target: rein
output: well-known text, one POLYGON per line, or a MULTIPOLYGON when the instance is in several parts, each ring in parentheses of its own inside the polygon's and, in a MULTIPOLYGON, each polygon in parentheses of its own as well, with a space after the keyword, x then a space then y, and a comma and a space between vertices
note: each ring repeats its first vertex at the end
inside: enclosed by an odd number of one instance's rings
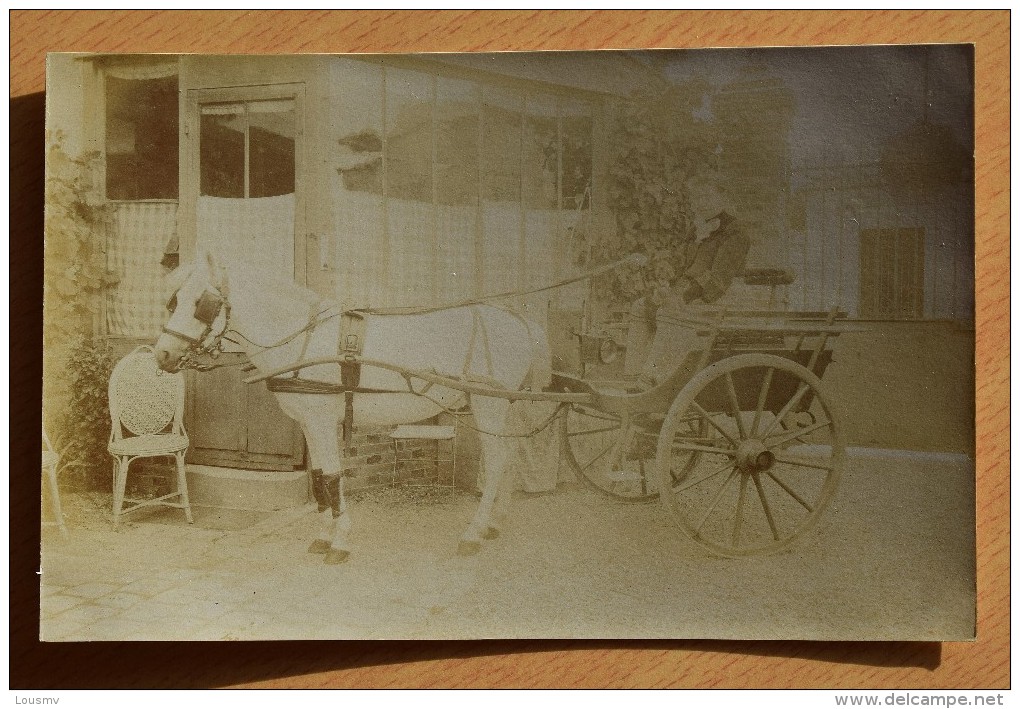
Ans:
MULTIPOLYGON (((248 360, 214 362, 224 353, 223 340, 242 345, 228 335, 236 335, 263 352, 287 345, 303 334, 310 334, 318 326, 334 318, 348 313, 380 315, 413 315, 433 313, 465 307, 488 304, 492 301, 525 296, 556 289, 593 278, 626 265, 641 267, 647 263, 647 258, 640 254, 632 254, 627 257, 610 263, 581 275, 533 289, 508 291, 434 306, 419 306, 380 308, 355 308, 339 311, 328 306, 312 316, 303 327, 273 343, 263 344, 254 341, 244 334, 230 327, 230 304, 227 295, 220 290, 206 289, 196 306, 195 318, 207 326, 199 337, 195 338, 163 326, 162 331, 188 343, 189 347, 178 362, 178 369, 189 368, 204 371, 229 366, 236 366, 248 360), (213 325, 221 310, 226 314, 223 329, 206 345, 206 340, 212 331, 213 325)), ((176 295, 170 302, 176 301, 176 295)))
POLYGON ((516 290, 497 293, 435 306, 418 306, 379 308, 355 308, 356 311, 376 315, 406 315, 425 314, 475 305, 488 304, 492 301, 525 296, 560 288, 583 281, 593 279, 606 273, 626 265, 641 267, 647 263, 647 257, 641 254, 632 254, 627 257, 610 263, 575 277, 565 279, 549 285, 526 290, 516 290))

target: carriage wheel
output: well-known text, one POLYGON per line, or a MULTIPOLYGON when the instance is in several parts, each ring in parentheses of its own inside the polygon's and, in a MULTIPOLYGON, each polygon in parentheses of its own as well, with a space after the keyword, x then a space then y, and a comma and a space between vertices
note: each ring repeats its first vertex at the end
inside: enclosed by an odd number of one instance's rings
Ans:
POLYGON ((618 415, 575 404, 567 408, 562 418, 561 435, 564 457, 577 477, 597 491, 619 500, 630 502, 647 502, 658 498, 658 484, 655 472, 655 446, 658 434, 658 424, 645 414, 630 414, 618 415))
POLYGON ((656 468, 665 503, 688 536, 707 549, 726 556, 743 556, 775 552, 811 530, 833 498, 844 464, 845 447, 824 396, 820 379, 807 369, 789 359, 767 354, 743 354, 720 360, 699 373, 680 392, 663 423, 658 444, 656 468), (700 435, 692 435, 691 420, 701 421, 700 435))

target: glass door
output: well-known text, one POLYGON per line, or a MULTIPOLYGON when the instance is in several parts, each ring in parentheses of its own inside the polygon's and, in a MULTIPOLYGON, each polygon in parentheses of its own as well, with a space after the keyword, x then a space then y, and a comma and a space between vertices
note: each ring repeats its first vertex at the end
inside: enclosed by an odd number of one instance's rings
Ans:
MULTIPOLYGON (((230 262, 239 262, 272 275, 301 282, 304 269, 296 269, 297 235, 302 234, 299 184, 301 165, 300 86, 287 85, 189 91, 188 112, 188 207, 184 218, 193 215, 194 252, 210 246, 230 262)), ((191 461, 197 463, 259 469, 292 469, 302 463, 303 445, 298 426, 281 412, 275 398, 263 385, 245 385, 236 367, 195 374, 189 398, 189 431, 192 441, 191 461)))

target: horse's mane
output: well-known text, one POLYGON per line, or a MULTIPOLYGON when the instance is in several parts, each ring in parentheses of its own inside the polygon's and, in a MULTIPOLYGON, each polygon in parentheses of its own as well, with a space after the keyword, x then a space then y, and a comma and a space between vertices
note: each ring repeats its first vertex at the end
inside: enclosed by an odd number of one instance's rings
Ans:
POLYGON ((254 291, 253 295, 263 295, 270 292, 276 300, 289 301, 295 301, 308 307, 320 302, 324 299, 315 292, 277 274, 271 273, 253 263, 239 260, 230 262, 221 262, 221 267, 226 271, 229 288, 234 292, 242 289, 254 291))

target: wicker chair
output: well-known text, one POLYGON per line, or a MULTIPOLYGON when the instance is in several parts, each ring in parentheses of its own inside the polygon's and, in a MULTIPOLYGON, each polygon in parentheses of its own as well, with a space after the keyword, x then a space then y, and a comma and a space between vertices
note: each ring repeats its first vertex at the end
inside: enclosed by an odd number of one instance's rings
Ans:
POLYGON ((143 345, 126 356, 115 367, 109 382, 109 398, 112 427, 108 450, 114 458, 113 514, 114 526, 118 526, 122 515, 147 506, 157 505, 184 509, 188 523, 193 522, 188 495, 184 459, 189 440, 183 426, 184 392, 184 375, 166 373, 158 368, 151 347, 143 345), (125 497, 129 465, 134 459, 172 456, 176 461, 177 491, 152 499, 133 499, 125 497))
POLYGON ((43 523, 55 525, 59 528, 62 537, 67 537, 68 533, 64 521, 60 499, 57 474, 59 462, 59 456, 54 450, 44 428, 42 435, 42 454, 41 458, 42 470, 46 475, 46 479, 49 489, 50 502, 52 507, 53 521, 43 523))

